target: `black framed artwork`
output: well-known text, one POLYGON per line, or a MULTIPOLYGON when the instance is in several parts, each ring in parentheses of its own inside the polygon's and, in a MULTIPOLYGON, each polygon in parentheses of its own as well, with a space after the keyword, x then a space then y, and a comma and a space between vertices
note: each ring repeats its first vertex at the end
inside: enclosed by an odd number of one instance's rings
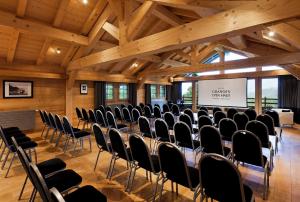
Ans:
POLYGON ((20 81, 4 80, 3 83, 3 98, 33 98, 33 81, 20 81))
POLYGON ((86 95, 87 93, 88 95, 88 88, 87 84, 80 84, 80 94, 86 95))

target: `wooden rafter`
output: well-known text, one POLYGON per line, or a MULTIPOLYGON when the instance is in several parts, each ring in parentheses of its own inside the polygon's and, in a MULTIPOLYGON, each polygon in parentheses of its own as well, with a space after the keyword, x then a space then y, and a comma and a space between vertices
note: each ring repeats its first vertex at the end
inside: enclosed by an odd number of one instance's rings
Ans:
POLYGON ((13 62, 17 46, 17 44, 19 36, 19 31, 15 30, 13 30, 11 34, 11 37, 7 53, 7 63, 9 63, 9 64, 13 62))
POLYGON ((292 26, 285 23, 281 23, 270 27, 269 28, 277 34, 281 36, 290 44, 298 49, 300 49, 300 30, 292 26))
POLYGON ((18 17, 24 17, 25 15, 27 4, 28 1, 26 0, 18 0, 18 3, 16 13, 18 17))
POLYGON ((105 22, 102 28, 107 32, 113 37, 118 40, 119 40, 119 34, 120 36, 119 32, 119 28, 118 28, 112 24, 107 22, 105 22))
POLYGON ((181 20, 181 19, 166 8, 162 6, 155 6, 157 7, 153 10, 153 14, 160 19, 165 22, 173 26, 177 26, 185 23, 181 20))

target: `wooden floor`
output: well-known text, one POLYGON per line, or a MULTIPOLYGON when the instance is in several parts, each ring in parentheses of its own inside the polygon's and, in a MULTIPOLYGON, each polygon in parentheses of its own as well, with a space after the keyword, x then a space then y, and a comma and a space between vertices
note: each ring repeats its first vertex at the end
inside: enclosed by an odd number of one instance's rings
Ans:
MULTIPOLYGON (((126 183, 128 173, 126 170, 126 163, 121 160, 117 161, 113 177, 111 181, 105 179, 108 166, 111 155, 104 152, 101 154, 96 172, 92 171, 98 150, 93 140, 93 149, 90 153, 88 147, 88 142, 85 143, 85 150, 78 152, 67 152, 65 155, 62 151, 62 145, 58 148, 54 148, 54 146, 40 137, 40 131, 28 134, 38 142, 38 160, 41 161, 51 158, 57 157, 62 159, 67 163, 67 167, 76 171, 83 177, 83 184, 92 184, 107 196, 108 201, 147 201, 151 196, 153 186, 145 179, 145 171, 140 169, 137 174, 134 182, 133 191, 130 195, 123 191, 126 183)), ((270 188, 268 201, 285 202, 296 202, 300 201, 300 130, 295 129, 284 129, 283 136, 283 140, 279 145, 279 152, 275 158, 275 167, 270 178, 270 188)), ((10 202, 17 200, 20 189, 25 177, 24 172, 19 162, 16 160, 8 178, 4 178, 5 170, 0 172, 0 201, 10 202)), ((262 193, 263 173, 258 170, 250 169, 246 167, 240 167, 241 172, 246 184, 250 185, 255 192, 255 198, 257 202, 262 201, 262 193)), ((163 195, 162 201, 191 201, 193 193, 189 189, 179 186, 179 196, 171 192, 170 183, 166 183, 163 195)), ((22 201, 28 201, 32 188, 31 184, 27 187, 22 201)), ((187 154, 189 161, 193 159, 191 154, 187 154)), ((36 201, 40 201, 39 196, 36 201)))

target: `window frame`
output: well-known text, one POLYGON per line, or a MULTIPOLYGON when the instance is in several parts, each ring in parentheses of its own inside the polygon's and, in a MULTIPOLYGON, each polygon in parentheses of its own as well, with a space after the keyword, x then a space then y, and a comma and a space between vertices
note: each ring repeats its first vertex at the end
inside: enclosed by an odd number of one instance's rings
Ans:
POLYGON ((105 100, 109 100, 110 101, 114 99, 114 84, 112 83, 106 83, 105 86, 105 100), (109 94, 108 93, 109 86, 113 87, 112 88, 111 90, 111 98, 108 97, 109 94))
POLYGON ((129 95, 127 94, 129 93, 128 90, 128 84, 122 83, 121 82, 118 86, 119 91, 118 92, 118 100, 123 100, 121 101, 128 100, 129 95), (121 94, 122 95, 126 95, 126 97, 125 98, 121 98, 121 94), (121 89, 122 86, 127 87, 125 89, 121 89), (123 93, 125 92, 120 93, 122 92, 120 91, 126 91, 126 94, 123 93))

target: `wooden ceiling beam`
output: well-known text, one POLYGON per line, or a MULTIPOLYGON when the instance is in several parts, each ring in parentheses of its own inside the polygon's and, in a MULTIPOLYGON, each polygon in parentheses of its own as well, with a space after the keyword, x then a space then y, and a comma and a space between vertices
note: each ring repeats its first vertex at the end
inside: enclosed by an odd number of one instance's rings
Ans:
POLYGON ((190 64, 185 63, 178 61, 170 59, 166 59, 168 60, 164 60, 162 63, 165 65, 168 65, 174 67, 189 66, 190 64))
POLYGON ((242 50, 247 48, 247 42, 245 38, 241 35, 240 36, 236 36, 234 37, 228 38, 229 41, 238 48, 242 50))
MULTIPOLYGON (((10 69, 0 68, 0 75, 6 77, 11 77, 16 78, 14 77, 21 78, 35 78, 52 79, 65 79, 65 74, 61 73, 56 73, 42 72, 23 70, 14 70, 10 69)), ((41 68, 43 67, 38 67, 37 65, 37 68, 41 68)))
POLYGON ((103 29, 107 32, 114 38, 118 40, 119 40, 119 34, 120 36, 119 29, 120 28, 118 28, 114 25, 108 22, 105 22, 102 28, 103 29))
POLYGON ((284 38, 284 40, 288 42, 291 45, 297 48, 298 49, 300 49, 300 30, 288 24, 284 23, 282 23, 269 27, 269 29, 273 31, 277 34, 284 38))
POLYGON ((261 27, 283 20, 289 19, 300 15, 300 1, 296 0, 271 0, 266 3, 259 3, 259 6, 255 5, 246 5, 236 8, 233 10, 222 12, 212 16, 204 18, 155 34, 145 37, 135 41, 124 44, 121 48, 117 47, 93 54, 71 62, 68 68, 69 71, 81 69, 98 64, 117 62, 125 59, 129 59, 159 53, 184 47, 191 44, 208 42, 220 40, 250 32, 256 30, 261 27), (205 32, 199 32, 199 27, 205 27, 207 28, 205 32))
POLYGON ((153 10, 153 14, 160 19, 165 22, 171 25, 172 26, 177 26, 185 23, 181 20, 181 19, 166 8, 162 6, 155 6, 157 7, 153 10))
POLYGON ((17 16, 23 18, 25 15, 26 10, 27 6, 28 0, 18 0, 18 3, 16 13, 17 16))
POLYGON ((155 63, 161 63, 162 61, 161 57, 154 55, 150 55, 148 56, 147 56, 139 58, 139 59, 155 63))
POLYGON ((17 46, 19 35, 19 31, 15 30, 13 30, 10 36, 10 41, 7 53, 7 63, 11 64, 12 63, 14 59, 17 46))

